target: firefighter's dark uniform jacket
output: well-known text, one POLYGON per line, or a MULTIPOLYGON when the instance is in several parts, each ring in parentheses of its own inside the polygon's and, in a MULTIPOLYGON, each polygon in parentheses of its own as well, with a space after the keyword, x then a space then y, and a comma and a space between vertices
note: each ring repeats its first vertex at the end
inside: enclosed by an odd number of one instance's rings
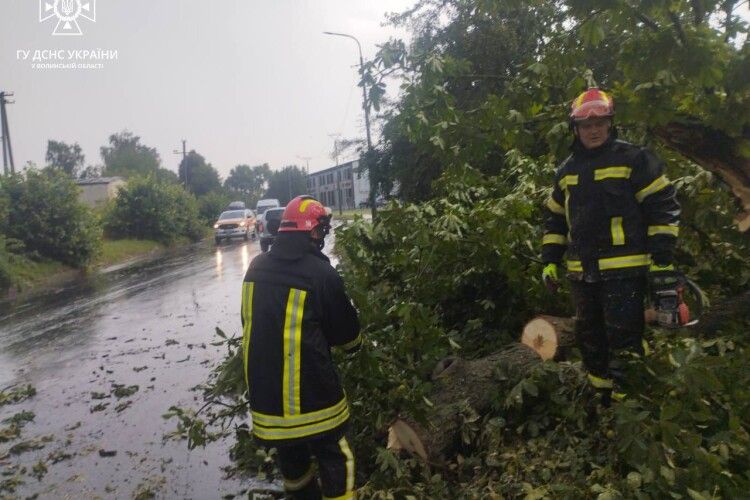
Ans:
POLYGON ((617 139, 614 131, 607 142, 598 148, 586 150, 577 139, 572 148, 574 153, 563 162, 556 173, 554 189, 547 203, 548 212, 545 225, 542 253, 544 263, 560 263, 567 249, 567 267, 570 278, 592 282, 644 274, 652 260, 658 264, 670 264, 678 230, 680 207, 675 197, 675 189, 663 173, 663 167, 656 157, 647 150, 617 139))
POLYGON ((349 417, 348 404, 331 357, 330 347, 340 346, 347 350, 356 350, 361 343, 357 314, 345 292, 343 281, 324 255, 312 246, 307 233, 280 233, 270 252, 258 256, 250 263, 243 285, 242 311, 243 333, 243 358, 248 388, 254 435, 264 443, 273 446, 296 443, 330 434, 342 432, 349 417))

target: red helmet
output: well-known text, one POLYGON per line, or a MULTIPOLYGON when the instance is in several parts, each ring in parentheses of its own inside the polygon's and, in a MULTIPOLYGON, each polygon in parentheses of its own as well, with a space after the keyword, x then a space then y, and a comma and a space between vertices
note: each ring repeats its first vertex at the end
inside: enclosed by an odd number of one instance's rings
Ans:
POLYGON ((597 117, 610 117, 614 116, 614 104, 613 99, 604 92, 594 87, 580 94, 572 103, 571 108, 570 119, 575 122, 597 117))
POLYGON ((320 225, 324 225, 324 228, 330 226, 331 210, 323 206, 319 201, 312 197, 307 195, 303 195, 296 197, 289 202, 284 211, 280 225, 279 232, 284 232, 301 231, 308 232, 320 225))

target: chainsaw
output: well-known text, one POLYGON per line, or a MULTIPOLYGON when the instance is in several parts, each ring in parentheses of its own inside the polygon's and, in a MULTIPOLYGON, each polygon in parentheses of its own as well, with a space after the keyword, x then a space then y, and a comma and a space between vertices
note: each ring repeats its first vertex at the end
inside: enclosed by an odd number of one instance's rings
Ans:
POLYGON ((697 324, 704 310, 709 304, 707 296, 695 282, 678 272, 654 272, 650 278, 651 296, 651 301, 656 313, 656 320, 661 327, 670 329, 693 326, 697 324), (692 313, 685 298, 690 296, 692 297, 691 304, 696 305, 692 313))

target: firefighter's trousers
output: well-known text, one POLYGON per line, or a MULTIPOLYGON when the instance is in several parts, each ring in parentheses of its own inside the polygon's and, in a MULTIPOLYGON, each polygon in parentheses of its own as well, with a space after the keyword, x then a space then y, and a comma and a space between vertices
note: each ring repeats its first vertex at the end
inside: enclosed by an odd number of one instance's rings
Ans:
POLYGON ((623 360, 627 352, 643 355, 644 307, 644 298, 646 290, 646 277, 639 276, 590 283, 582 281, 571 281, 576 313, 576 340, 582 355, 584 365, 590 374, 608 380, 621 381, 623 364, 623 360))
POLYGON ((306 500, 331 499, 342 500, 355 499, 354 483, 355 479, 355 462, 352 450, 346 437, 333 435, 300 444, 283 446, 278 448, 278 456, 280 469, 284 480, 285 492, 293 499, 306 500), (319 472, 322 488, 322 492, 317 480, 319 472))

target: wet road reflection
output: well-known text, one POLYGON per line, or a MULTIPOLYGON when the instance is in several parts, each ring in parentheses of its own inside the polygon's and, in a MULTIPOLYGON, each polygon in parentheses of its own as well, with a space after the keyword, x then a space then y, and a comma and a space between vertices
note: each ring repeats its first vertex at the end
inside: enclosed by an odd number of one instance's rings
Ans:
POLYGON ((260 248, 257 241, 214 244, 201 243, 147 264, 92 275, 65 289, 52 292, 11 309, 7 304, 0 306, 0 388, 22 383, 35 385, 38 394, 24 403, 0 407, 0 421, 22 410, 35 412, 35 421, 24 428, 22 440, 46 434, 55 437, 44 449, 27 452, 17 457, 1 458, 12 443, 0 444, 0 468, 24 463, 28 467, 58 451, 72 456, 56 464, 48 463, 49 471, 40 483, 28 476, 18 492, 21 497, 37 493, 43 497, 102 498, 128 498, 145 485, 162 497, 212 498, 241 490, 243 483, 222 479, 221 466, 228 464, 227 443, 220 443, 189 453, 184 442, 162 441, 163 435, 175 429, 175 421, 165 421, 160 417, 174 404, 195 408, 199 393, 190 389, 204 381, 211 367, 220 361, 223 352, 211 345, 217 325, 229 334, 240 334, 239 299, 243 273, 260 248), (135 395, 118 399, 112 395, 113 384, 138 385, 135 395), (98 450, 118 451, 114 457, 101 457, 98 450))

